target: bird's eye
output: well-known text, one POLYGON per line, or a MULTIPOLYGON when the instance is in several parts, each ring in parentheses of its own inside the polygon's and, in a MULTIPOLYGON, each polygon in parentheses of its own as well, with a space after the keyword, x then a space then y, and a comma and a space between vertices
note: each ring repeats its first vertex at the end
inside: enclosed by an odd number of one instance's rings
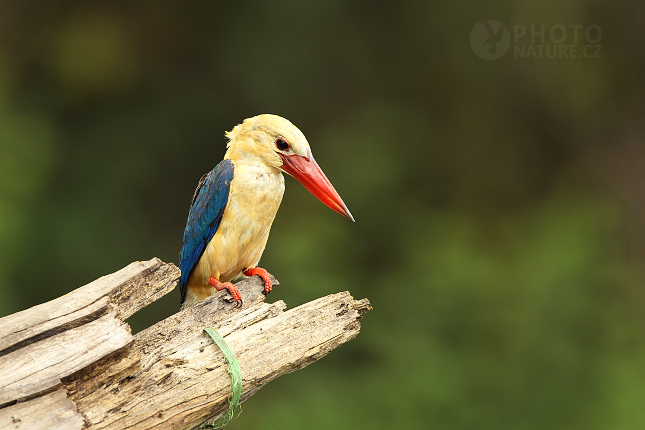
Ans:
POLYGON ((278 138, 275 142, 276 148, 282 151, 286 151, 288 150, 290 146, 288 142, 285 140, 281 138, 278 138))

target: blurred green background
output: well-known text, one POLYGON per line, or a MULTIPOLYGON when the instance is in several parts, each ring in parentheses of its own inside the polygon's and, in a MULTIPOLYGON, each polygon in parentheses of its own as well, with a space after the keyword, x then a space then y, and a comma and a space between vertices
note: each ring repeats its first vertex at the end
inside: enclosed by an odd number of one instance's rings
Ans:
MULTIPOLYGON (((374 304, 357 338, 310 367, 274 381, 243 405, 242 413, 227 429, 284 429, 641 429, 645 428, 645 300, 643 263, 645 259, 645 6, 637 2, 476 1, 432 2, 283 1, 279 2, 15 1, 0 2, 0 317, 49 300, 135 261, 157 257, 177 264, 189 202, 199 177, 220 162, 225 150, 224 132, 256 113, 276 113, 289 119, 305 133, 316 157, 357 220, 355 224, 330 211, 291 178, 261 264, 282 282, 268 300, 285 300, 290 307, 343 289, 374 304), (600 58, 516 58, 512 50, 495 62, 476 57, 468 39, 475 22, 498 19, 510 29, 545 25, 547 44, 551 25, 598 25, 602 32, 600 58)), ((135 332, 177 311, 180 293, 174 292, 130 319, 135 332)), ((565 44, 585 45, 569 31, 565 44)))

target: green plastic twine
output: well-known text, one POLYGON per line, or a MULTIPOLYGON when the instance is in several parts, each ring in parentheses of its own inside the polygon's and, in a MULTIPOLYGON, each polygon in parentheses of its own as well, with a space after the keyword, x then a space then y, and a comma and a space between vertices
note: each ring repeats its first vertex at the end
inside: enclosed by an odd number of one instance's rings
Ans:
POLYGON ((229 403, 229 409, 225 415, 214 422, 205 424, 200 428, 205 429, 222 429, 232 418, 235 410, 239 404, 242 387, 242 376, 239 364, 235 355, 220 334, 213 328, 207 328, 203 330, 212 338, 215 343, 221 350, 229 364, 227 370, 231 376, 232 386, 232 396, 229 403))

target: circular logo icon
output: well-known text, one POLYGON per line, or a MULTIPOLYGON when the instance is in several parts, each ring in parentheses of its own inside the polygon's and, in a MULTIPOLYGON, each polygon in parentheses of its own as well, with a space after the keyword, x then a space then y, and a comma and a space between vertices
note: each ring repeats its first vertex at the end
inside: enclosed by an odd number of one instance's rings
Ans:
POLYGON ((508 29, 499 21, 490 20, 488 21, 480 21, 476 22, 471 31, 470 36, 470 44, 474 53, 482 59, 490 61, 498 59, 506 53, 510 46, 511 38, 508 29))

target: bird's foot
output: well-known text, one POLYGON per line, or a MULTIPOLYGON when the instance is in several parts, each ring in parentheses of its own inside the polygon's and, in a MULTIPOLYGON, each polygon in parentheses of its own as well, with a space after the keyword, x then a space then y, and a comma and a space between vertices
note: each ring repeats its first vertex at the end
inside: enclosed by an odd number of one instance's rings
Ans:
POLYGON ((268 271, 262 268, 257 267, 251 268, 244 271, 244 275, 248 276, 252 276, 257 275, 264 281, 264 289, 263 294, 266 295, 272 291, 272 286, 270 278, 268 271))
POLYGON ((230 282, 221 282, 213 277, 209 277, 209 284, 214 287, 217 291, 221 291, 223 289, 227 289, 233 298, 235 303, 235 307, 242 307, 243 301, 241 296, 236 286, 230 282))

